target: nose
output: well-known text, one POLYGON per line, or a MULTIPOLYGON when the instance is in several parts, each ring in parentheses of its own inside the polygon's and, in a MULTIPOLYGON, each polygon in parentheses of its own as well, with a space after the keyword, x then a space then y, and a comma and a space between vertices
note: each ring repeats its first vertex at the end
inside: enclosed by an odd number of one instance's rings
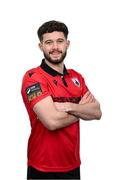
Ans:
POLYGON ((57 42, 54 42, 53 45, 52 49, 53 48, 54 49, 58 49, 58 47, 57 42))

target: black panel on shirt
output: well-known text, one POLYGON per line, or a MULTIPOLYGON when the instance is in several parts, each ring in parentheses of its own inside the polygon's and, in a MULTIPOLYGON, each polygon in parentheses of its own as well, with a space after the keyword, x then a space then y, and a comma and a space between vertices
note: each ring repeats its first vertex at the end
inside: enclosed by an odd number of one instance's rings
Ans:
POLYGON ((76 104, 80 102, 81 98, 81 96, 79 97, 54 97, 52 96, 53 101, 56 102, 69 102, 76 103, 76 104))
POLYGON ((57 76, 58 75, 62 76, 70 73, 67 72, 66 66, 65 68, 65 64, 64 67, 63 74, 60 73, 55 70, 49 66, 45 63, 45 59, 43 59, 41 65, 40 66, 44 71, 53 76, 57 76))

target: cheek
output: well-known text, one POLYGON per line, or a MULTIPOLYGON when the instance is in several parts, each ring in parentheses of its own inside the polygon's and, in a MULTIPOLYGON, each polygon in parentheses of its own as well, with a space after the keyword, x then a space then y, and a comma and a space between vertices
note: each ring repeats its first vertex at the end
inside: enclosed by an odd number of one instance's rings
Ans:
POLYGON ((62 47, 61 48, 61 49, 64 53, 66 51, 68 47, 66 45, 62 47))
POLYGON ((50 47, 44 47, 43 50, 44 51, 42 52, 49 53, 50 49, 50 47))

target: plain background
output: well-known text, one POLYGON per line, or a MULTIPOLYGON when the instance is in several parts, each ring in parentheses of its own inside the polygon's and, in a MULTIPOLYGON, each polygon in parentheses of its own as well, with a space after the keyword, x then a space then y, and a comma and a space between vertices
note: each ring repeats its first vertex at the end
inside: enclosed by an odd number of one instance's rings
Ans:
POLYGON ((5 0, 0 2, 0 179, 22 180, 26 179, 27 149, 27 143, 30 132, 30 126, 27 113, 20 94, 21 88, 22 78, 25 72, 29 69, 39 65, 43 56, 38 47, 38 40, 36 31, 40 25, 46 21, 53 19, 63 21, 69 28, 69 38, 71 43, 65 63, 67 67, 75 69, 83 75, 90 90, 100 102, 101 104, 103 115, 101 121, 91 121, 89 122, 81 121, 81 158, 82 162, 81 169, 81 174, 82 180, 120 180, 120 104, 120 68, 119 64, 120 58, 120 7, 119 0, 64 0, 57 1, 55 0, 19 0, 5 0))

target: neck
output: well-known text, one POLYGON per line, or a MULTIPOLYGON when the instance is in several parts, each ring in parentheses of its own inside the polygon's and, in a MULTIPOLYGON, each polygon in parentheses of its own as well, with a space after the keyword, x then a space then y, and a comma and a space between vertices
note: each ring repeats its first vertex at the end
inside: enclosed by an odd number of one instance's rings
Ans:
POLYGON ((62 74, 63 74, 64 66, 63 62, 59 64, 53 64, 51 63, 46 60, 45 59, 45 63, 53 69, 62 74))

